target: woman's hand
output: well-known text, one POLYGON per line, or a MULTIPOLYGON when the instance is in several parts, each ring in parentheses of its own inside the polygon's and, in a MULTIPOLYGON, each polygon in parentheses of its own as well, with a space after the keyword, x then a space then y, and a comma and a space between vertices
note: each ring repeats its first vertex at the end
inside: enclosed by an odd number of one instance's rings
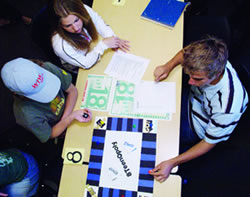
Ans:
POLYGON ((119 48, 120 40, 118 37, 111 36, 113 37, 104 38, 103 41, 108 47, 109 48, 119 48))
POLYGON ((129 41, 120 39, 119 48, 124 52, 128 52, 130 49, 129 41))
POLYGON ((130 48, 129 41, 120 39, 119 37, 116 37, 112 36, 114 37, 104 38, 103 41, 108 47, 109 48, 116 49, 120 48, 123 52, 125 52, 129 51, 130 48))

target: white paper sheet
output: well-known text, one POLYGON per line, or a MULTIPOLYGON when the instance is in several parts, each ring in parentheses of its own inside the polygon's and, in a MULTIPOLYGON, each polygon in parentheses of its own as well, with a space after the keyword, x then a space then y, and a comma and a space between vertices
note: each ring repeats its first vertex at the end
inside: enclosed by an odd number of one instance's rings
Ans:
POLYGON ((141 80, 146 70, 149 63, 149 60, 145 58, 126 53, 125 53, 121 51, 117 51, 113 56, 111 60, 104 73, 120 80, 125 80, 130 82, 137 83, 141 80))
POLYGON ((134 111, 140 113, 146 112, 157 113, 175 113, 176 111, 176 86, 175 82, 159 82, 159 83, 148 81, 141 81, 140 83, 136 85, 135 94, 134 111))

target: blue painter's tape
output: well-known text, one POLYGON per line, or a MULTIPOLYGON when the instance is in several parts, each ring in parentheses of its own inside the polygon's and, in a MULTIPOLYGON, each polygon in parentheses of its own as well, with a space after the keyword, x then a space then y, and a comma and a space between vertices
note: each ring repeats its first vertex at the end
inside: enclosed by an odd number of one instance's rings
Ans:
POLYGON ((96 162, 90 162, 89 164, 89 168, 100 169, 101 169, 101 165, 103 164, 96 162))
POLYGON ((153 188, 154 181, 144 180, 139 180, 138 186, 145 187, 152 187, 153 188))
POLYGON ((144 141, 142 143, 142 147, 145 148, 156 148, 156 142, 144 141))
POLYGON ((89 155, 99 156, 103 156, 103 150, 95 149, 91 149, 91 154, 89 155))
POLYGON ((134 132, 138 132, 139 124, 139 120, 137 119, 133 119, 133 125, 136 125, 134 126, 136 127, 132 126, 132 131, 134 132))
POLYGON ((148 171, 153 169, 151 168, 147 168, 141 167, 140 170, 140 174, 148 174, 148 171))
POLYGON ((104 137, 93 136, 92 141, 95 142, 104 143, 105 139, 104 137))
POLYGON ((127 131, 127 120, 129 119, 125 118, 123 119, 122 120, 122 131, 127 131))
POLYGON ((146 161, 155 161, 155 155, 145 154, 141 154, 141 160, 146 161))
POLYGON ((102 196, 109 196, 109 190, 111 189, 107 188, 103 188, 102 196))
POLYGON ((126 197, 132 197, 132 191, 126 191, 125 194, 126 197))
POLYGON ((117 126, 118 118, 112 118, 112 121, 111 130, 117 130, 117 126))
POLYGON ((88 173, 88 175, 87 179, 90 180, 99 181, 100 177, 100 175, 88 173))

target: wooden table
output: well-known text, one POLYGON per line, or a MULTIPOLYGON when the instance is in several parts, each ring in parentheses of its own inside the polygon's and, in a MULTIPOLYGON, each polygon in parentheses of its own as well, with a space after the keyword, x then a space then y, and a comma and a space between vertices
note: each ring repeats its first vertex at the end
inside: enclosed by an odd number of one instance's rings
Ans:
MULTIPOLYGON (((126 0, 125 6, 116 6, 112 4, 113 0, 95 0, 93 4, 93 8, 112 28, 118 37, 130 41, 131 49, 129 53, 150 59, 149 65, 142 79, 153 81, 153 72, 156 66, 163 64, 171 58, 182 48, 183 40, 183 14, 172 31, 167 28, 142 19, 140 16, 150 0, 126 0)), ((182 72, 181 67, 176 67, 165 81, 170 82, 176 82, 176 113, 172 115, 172 121, 159 121, 158 125, 157 140, 157 147, 156 164, 160 162, 178 155, 179 147, 180 106, 181 102, 181 88, 182 72)), ((59 197, 83 197, 88 167, 87 165, 76 165, 64 164, 62 174, 59 191, 59 197)), ((94 120, 89 123, 81 123, 74 121, 67 130, 63 152, 63 156, 66 147, 75 148, 81 148, 85 149, 84 161, 89 161, 94 120)), ((94 74, 103 75, 106 67, 115 51, 107 50, 102 57, 101 61, 97 63, 94 67, 89 70, 84 70, 80 69, 79 72, 76 86, 77 86, 79 94, 75 109, 79 109, 81 104, 85 84, 88 74, 94 74)), ((163 197, 161 196, 181 197, 181 177, 176 175, 172 175, 163 183, 159 183, 155 180, 154 191, 154 196, 163 197)), ((93 120, 98 113, 98 116, 110 116, 107 112, 97 112, 93 111, 93 120)), ((172 172, 176 172, 178 168, 174 168, 172 172)))

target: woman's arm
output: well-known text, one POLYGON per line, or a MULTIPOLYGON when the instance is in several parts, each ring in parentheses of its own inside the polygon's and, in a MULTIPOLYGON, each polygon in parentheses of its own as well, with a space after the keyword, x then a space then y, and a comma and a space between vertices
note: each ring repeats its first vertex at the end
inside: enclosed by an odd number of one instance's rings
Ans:
POLYGON ((57 34, 55 34, 52 38, 52 46, 55 53, 60 59, 74 66, 80 67, 84 69, 88 69, 95 65, 99 60, 104 52, 109 47, 102 41, 98 42, 98 43, 91 51, 83 50, 78 50, 74 48, 71 44, 64 40, 57 34))
POLYGON ((85 7, 89 14, 97 30, 97 31, 104 39, 98 42, 96 46, 91 50, 90 51, 86 50, 79 50, 75 49, 72 45, 65 40, 58 34, 53 35, 52 40, 52 46, 55 53, 60 59, 74 66, 80 67, 84 69, 88 69, 95 65, 100 59, 106 49, 111 48, 119 48, 124 51, 128 51, 129 49, 129 42, 116 37, 113 31, 109 25, 105 24, 102 18, 91 8, 85 5, 85 7))
POLYGON ((58 34, 55 34, 52 38, 52 46, 55 53, 60 59, 74 66, 80 67, 84 69, 88 69, 95 65, 100 59, 106 49, 111 48, 120 48, 124 51, 130 50, 129 49, 128 42, 120 39, 117 37, 105 38, 103 41, 99 41, 97 45, 90 51, 84 50, 77 50, 66 41, 61 38, 58 34))
POLYGON ((108 47, 108 48, 112 48, 114 49, 119 48, 123 51, 125 52, 129 51, 130 46, 129 45, 129 41, 121 39, 115 35, 115 34, 109 25, 108 25, 103 21, 102 17, 97 14, 93 9, 85 5, 85 7, 89 14, 96 28, 98 33, 104 38, 103 41, 108 47))

